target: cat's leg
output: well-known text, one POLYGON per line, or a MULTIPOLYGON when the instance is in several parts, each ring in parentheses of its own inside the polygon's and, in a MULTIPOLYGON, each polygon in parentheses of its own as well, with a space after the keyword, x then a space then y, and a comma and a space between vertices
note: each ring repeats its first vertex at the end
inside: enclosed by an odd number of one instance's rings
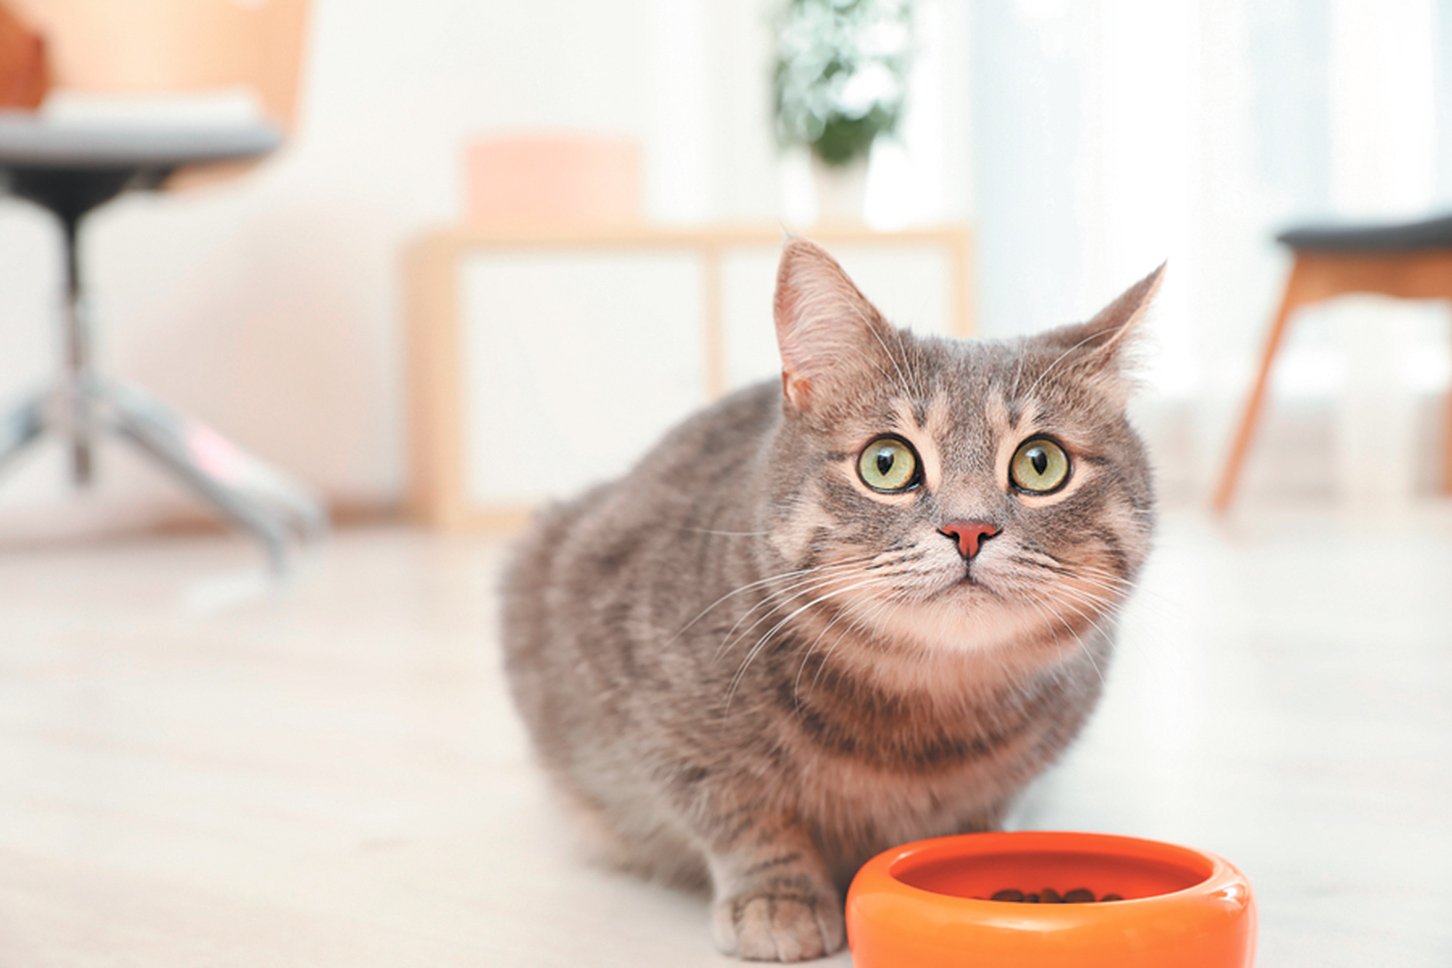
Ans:
POLYGON ((785 817, 754 815, 748 808, 720 816, 705 848, 714 894, 712 920, 716 943, 724 953, 747 959, 792 962, 822 957, 838 950, 844 942, 844 919, 842 901, 818 849, 803 826, 785 817))

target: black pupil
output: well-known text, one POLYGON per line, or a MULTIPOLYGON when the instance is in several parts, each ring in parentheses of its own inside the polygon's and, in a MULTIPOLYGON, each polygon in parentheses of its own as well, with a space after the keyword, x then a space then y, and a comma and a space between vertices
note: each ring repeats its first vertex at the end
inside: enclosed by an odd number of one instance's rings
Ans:
POLYGON ((889 449, 885 448, 879 451, 876 457, 876 464, 879 474, 886 477, 893 466, 895 460, 893 451, 889 449))
POLYGON ((1046 471, 1049 463, 1049 459, 1045 450, 1040 447, 1035 447, 1030 450, 1027 455, 1029 461, 1038 475, 1042 476, 1046 471))

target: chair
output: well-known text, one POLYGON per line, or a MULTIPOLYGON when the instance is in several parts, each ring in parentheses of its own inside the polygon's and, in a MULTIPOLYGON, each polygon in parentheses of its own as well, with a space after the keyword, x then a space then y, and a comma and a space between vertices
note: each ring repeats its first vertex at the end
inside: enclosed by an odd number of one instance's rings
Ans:
POLYGON ((9 108, 33 109, 40 104, 49 85, 48 62, 43 38, 0 3, 0 109, 9 108))
POLYGON ((299 485, 261 463, 198 422, 176 412, 142 390, 104 377, 94 366, 80 240, 88 215, 125 192, 158 189, 180 172, 236 170, 230 166, 258 161, 281 145, 294 110, 305 9, 304 0, 262 0, 247 5, 226 0, 29 0, 11 4, 45 39, 57 90, 132 94, 245 85, 255 89, 261 117, 200 124, 141 120, 126 114, 106 120, 68 119, 43 112, 0 112, 0 189, 41 206, 57 218, 63 243, 65 361, 58 381, 24 402, 0 422, 0 465, 9 462, 44 434, 55 433, 68 439, 73 480, 80 487, 92 482, 97 434, 111 433, 153 459, 226 517, 261 540, 274 571, 285 571, 291 539, 313 540, 326 530, 326 515, 319 501, 299 485))
MULTIPOLYGON (((1258 374, 1230 449, 1213 502, 1216 512, 1226 513, 1233 502, 1242 469, 1263 409, 1271 370, 1292 316, 1299 308, 1339 296, 1356 293, 1378 294, 1405 299, 1452 299, 1452 214, 1419 222, 1357 227, 1301 227, 1282 232, 1276 239, 1290 249, 1293 260, 1280 304, 1273 319, 1261 359, 1258 374)), ((1444 490, 1452 494, 1452 393, 1449 393, 1446 419, 1443 482, 1444 490)))

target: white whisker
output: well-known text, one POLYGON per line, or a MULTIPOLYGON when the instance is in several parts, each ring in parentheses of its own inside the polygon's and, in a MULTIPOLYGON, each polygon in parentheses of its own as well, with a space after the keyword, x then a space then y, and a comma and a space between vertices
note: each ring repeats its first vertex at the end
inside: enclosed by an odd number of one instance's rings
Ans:
POLYGON ((848 586, 830 591, 799 607, 778 622, 758 639, 748 652, 740 667, 733 677, 726 696, 725 709, 728 711, 735 692, 748 667, 775 633, 794 618, 809 609, 831 598, 862 588, 887 583, 891 579, 881 578, 866 578, 848 586))
MULTIPOLYGON (((668 645, 675 641, 705 615, 724 602, 735 596, 754 588, 799 576, 810 574, 828 566, 815 566, 803 569, 799 569, 770 576, 742 585, 720 597, 698 613, 667 641, 668 645)), ((870 556, 862 556, 865 561, 870 556)))
POLYGON ((747 635, 762 623, 793 601, 812 594, 838 581, 855 579, 858 575, 855 570, 857 562, 849 562, 834 566, 830 570, 798 580, 765 596, 745 611, 727 632, 713 654, 712 661, 717 661, 723 652, 733 643, 742 624, 758 609, 780 596, 789 594, 787 598, 774 604, 741 632, 741 636, 747 635))

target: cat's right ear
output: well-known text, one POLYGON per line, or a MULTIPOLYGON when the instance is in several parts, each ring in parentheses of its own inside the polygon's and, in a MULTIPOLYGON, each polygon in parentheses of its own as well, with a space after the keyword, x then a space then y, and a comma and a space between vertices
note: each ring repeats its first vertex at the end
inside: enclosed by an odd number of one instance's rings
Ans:
POLYGON ((864 363, 883 353, 894 332, 878 311, 857 288, 840 265, 824 249, 805 239, 793 238, 787 241, 780 259, 774 301, 775 324, 782 363, 783 394, 789 406, 805 412, 822 393, 857 369, 855 363, 864 363))

